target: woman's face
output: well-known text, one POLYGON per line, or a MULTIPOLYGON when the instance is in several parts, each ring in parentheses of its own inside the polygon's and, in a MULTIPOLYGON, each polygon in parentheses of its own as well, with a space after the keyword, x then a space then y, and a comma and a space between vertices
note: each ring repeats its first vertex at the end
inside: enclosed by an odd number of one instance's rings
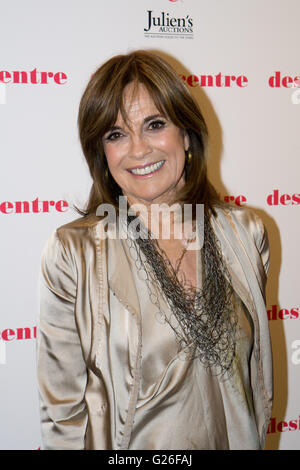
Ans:
POLYGON ((184 184, 185 151, 189 145, 189 140, 187 134, 162 115, 158 110, 144 85, 139 84, 137 93, 132 97, 133 84, 128 84, 124 91, 124 105, 130 128, 126 126, 120 112, 114 125, 103 137, 103 145, 111 175, 121 188, 123 193, 127 197, 130 204, 139 203, 148 205, 153 203, 172 202, 176 193, 184 184))

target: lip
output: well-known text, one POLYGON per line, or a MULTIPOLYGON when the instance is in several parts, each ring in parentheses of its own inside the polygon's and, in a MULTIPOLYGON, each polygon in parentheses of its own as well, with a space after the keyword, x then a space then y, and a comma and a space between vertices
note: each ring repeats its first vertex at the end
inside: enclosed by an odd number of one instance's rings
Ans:
POLYGON ((134 177, 140 179, 148 178, 160 171, 163 167, 165 163, 165 160, 158 160, 160 161, 156 161, 148 163, 144 165, 138 165, 127 169, 128 172, 134 177), (135 174, 130 170, 138 169, 142 169, 160 162, 163 162, 161 166, 157 169, 150 173, 144 174, 135 174))

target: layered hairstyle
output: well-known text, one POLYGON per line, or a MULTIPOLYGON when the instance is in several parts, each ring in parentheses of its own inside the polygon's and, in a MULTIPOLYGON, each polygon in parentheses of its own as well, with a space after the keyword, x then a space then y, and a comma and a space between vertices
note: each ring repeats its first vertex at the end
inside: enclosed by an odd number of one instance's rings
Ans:
POLYGON ((84 92, 80 102, 78 118, 79 135, 82 148, 93 181, 86 209, 77 209, 83 216, 95 213, 98 206, 103 203, 111 203, 118 211, 118 198, 122 193, 121 189, 110 174, 102 142, 102 136, 115 124, 119 111, 126 123, 127 119, 123 99, 125 87, 131 83, 135 86, 142 83, 146 88, 156 107, 160 113, 170 120, 179 128, 187 132, 190 144, 189 150, 191 157, 185 161, 185 185, 177 195, 176 202, 190 204, 204 204, 206 209, 213 210, 214 206, 220 203, 216 191, 208 180, 207 173, 207 148, 208 134, 206 124, 198 105, 183 82, 173 68, 159 56, 148 51, 138 50, 125 55, 118 55, 110 59, 97 69, 91 78, 84 92))

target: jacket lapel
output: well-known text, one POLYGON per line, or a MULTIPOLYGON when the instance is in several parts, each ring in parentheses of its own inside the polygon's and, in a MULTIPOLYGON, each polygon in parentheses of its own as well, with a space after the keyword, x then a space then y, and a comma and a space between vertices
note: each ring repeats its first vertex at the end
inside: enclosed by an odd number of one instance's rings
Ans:
POLYGON ((118 299, 128 311, 132 314, 140 316, 140 306, 133 275, 129 260, 123 245, 127 241, 116 239, 107 239, 108 273, 108 284, 110 288, 117 297, 118 299))
POLYGON ((255 311, 255 305, 254 300, 251 295, 251 286, 256 285, 250 280, 252 274, 249 268, 249 261, 242 245, 241 241, 233 229, 226 215, 223 215, 222 211, 218 211, 218 214, 217 218, 213 217, 212 222, 215 233, 221 245, 221 250, 226 260, 228 269, 232 280, 234 290, 235 290, 248 309, 251 314, 255 311))
MULTIPOLYGON (((141 352, 142 338, 140 306, 129 258, 124 246, 125 241, 117 233, 114 238, 106 238, 103 243, 105 256, 101 256, 103 263, 103 273, 106 273, 107 285, 106 298, 109 298, 108 291, 110 289, 127 311, 127 313, 122 310, 121 327, 123 335, 120 341, 124 341, 124 351, 128 347, 128 354, 124 360, 124 364, 119 364, 114 363, 114 368, 119 368, 117 374, 118 380, 115 384, 115 393, 118 398, 118 403, 117 410, 118 416, 114 419, 121 419, 122 424, 118 430, 117 443, 117 448, 122 449, 128 449, 132 429, 138 394, 139 386, 141 362, 141 352), (118 386, 128 383, 128 377, 130 381, 127 388, 129 394, 123 402, 121 398, 125 396, 122 388, 122 393, 118 394, 118 386)), ((102 314, 105 315, 104 309, 108 309, 107 314, 106 312, 108 325, 116 312, 110 311, 109 302, 105 305, 101 302, 103 311, 102 314)), ((103 240, 103 224, 100 222, 98 226, 98 234, 103 240)), ((108 376, 110 376, 110 366, 107 366, 108 376)))

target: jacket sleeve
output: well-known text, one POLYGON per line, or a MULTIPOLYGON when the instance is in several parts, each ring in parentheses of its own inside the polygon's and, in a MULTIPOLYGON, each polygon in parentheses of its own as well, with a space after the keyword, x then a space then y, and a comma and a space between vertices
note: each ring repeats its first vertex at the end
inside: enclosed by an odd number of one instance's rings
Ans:
POLYGON ((242 246, 241 257, 243 259, 244 271, 247 275, 247 281, 250 293, 254 303, 253 319, 255 320, 254 325, 254 346, 250 364, 251 383, 253 395, 253 401, 257 426, 260 439, 261 449, 265 448, 265 443, 269 422, 271 418, 273 398, 273 378, 272 351, 268 317, 266 310, 266 301, 265 297, 267 276, 269 268, 269 245, 267 232, 263 223, 259 216, 253 211, 245 208, 232 210, 233 221, 237 235, 236 244, 238 252, 241 245, 242 246))
POLYGON ((41 427, 43 447, 45 450, 64 449, 84 449, 85 432, 87 421, 87 415, 84 397, 87 378, 87 373, 75 320, 76 280, 76 270, 74 264, 59 238, 56 230, 48 240, 42 255, 39 288, 40 313, 39 317, 37 351, 37 372, 41 411, 41 427))
MULTIPOLYGON (((265 444, 269 422, 271 418, 273 399, 273 376, 272 353, 271 341, 269 327, 268 318, 265 310, 262 309, 262 313, 259 317, 260 352, 263 375, 261 384, 262 388, 262 392, 264 399, 262 411, 257 418, 257 420, 260 425, 261 433, 260 431, 261 444, 262 450, 265 446, 265 444)), ((263 290, 264 301, 266 301, 265 296, 265 290, 267 277, 269 269, 270 256, 268 235, 265 227, 261 219, 255 214, 253 214, 256 226, 256 230, 254 236, 255 244, 261 259, 261 263, 263 267, 261 270, 264 271, 263 290)))

